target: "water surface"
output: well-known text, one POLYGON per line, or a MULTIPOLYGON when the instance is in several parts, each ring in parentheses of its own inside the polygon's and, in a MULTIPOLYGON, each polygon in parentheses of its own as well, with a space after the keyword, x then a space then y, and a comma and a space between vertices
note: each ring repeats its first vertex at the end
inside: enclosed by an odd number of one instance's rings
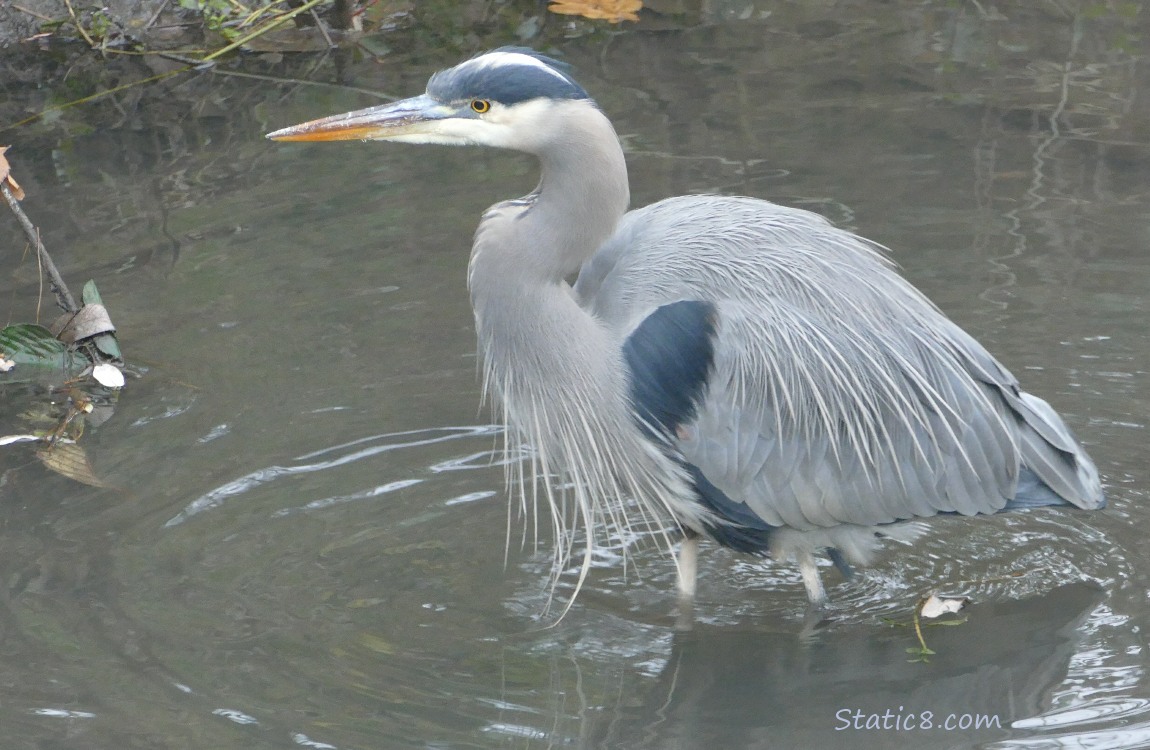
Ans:
MULTIPOLYGON (((518 154, 368 144, 267 144, 264 131, 379 101, 352 90, 202 75, 205 108, 176 122, 143 108, 88 134, 45 131, 18 151, 31 213, 68 278, 96 278, 129 358, 146 372, 125 391, 114 418, 84 438, 98 471, 121 490, 87 489, 46 473, 14 450, 0 456, 0 724, 12 748, 961 747, 1135 747, 1150 742, 1147 665, 1147 473, 1150 124, 1146 13, 1123 3, 978 3, 798 4, 728 5, 629 31, 567 39, 555 24, 540 44, 570 60, 627 145, 634 205, 693 191, 753 195, 817 211, 888 246, 908 277, 1064 415, 1097 460, 1111 503, 1101 514, 1035 512, 981 520, 941 519, 918 552, 891 555, 852 584, 828 572, 833 623, 802 638, 805 596, 795 571, 707 547, 693 631, 675 631, 673 564, 649 546, 628 551, 633 566, 605 554, 578 601, 559 624, 546 614, 548 554, 513 522, 509 555, 502 469, 490 460, 499 438, 480 402, 464 271, 472 229, 485 206, 534 187, 534 164, 518 154), (909 629, 892 626, 933 587, 975 598, 967 624, 928 631, 933 663, 908 664, 909 629), (901 729, 857 730, 850 716, 889 713, 901 729), (939 727, 949 715, 996 718, 981 730, 939 727), (921 728, 923 710, 940 725, 921 728)), ((308 64, 312 78, 407 96, 461 53, 424 51, 373 62, 308 64)), ((26 264, 5 281, 4 295, 24 300, 36 285, 26 264)), ((300 76, 290 63, 251 59, 245 72, 300 76)))

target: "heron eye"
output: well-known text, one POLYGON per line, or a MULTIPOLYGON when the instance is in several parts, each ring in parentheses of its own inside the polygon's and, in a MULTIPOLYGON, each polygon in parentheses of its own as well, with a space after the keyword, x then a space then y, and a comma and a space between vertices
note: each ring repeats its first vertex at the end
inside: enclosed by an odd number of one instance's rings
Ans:
POLYGON ((473 111, 479 114, 483 114, 489 111, 491 106, 489 101, 481 99, 475 99, 470 102, 470 106, 473 111))

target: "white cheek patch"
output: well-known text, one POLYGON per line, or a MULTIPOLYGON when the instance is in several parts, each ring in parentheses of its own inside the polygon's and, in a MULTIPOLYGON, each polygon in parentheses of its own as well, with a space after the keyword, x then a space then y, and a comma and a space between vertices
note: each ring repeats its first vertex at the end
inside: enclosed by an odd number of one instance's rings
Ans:
POLYGON ((522 102, 508 106, 493 101, 490 111, 481 117, 488 122, 495 124, 528 123, 534 121, 554 104, 552 100, 541 98, 522 102))
POLYGON ((493 102, 490 111, 481 118, 489 124, 497 126, 514 127, 522 136, 526 137, 538 128, 542 117, 548 112, 558 105, 554 100, 539 98, 526 101, 508 106, 493 102))

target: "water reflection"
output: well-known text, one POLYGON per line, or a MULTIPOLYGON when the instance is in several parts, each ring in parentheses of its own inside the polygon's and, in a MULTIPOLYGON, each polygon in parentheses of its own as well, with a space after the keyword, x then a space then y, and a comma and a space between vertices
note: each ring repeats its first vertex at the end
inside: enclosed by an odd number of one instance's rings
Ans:
POLYGON ((638 748, 703 747, 814 747, 833 737, 840 746, 881 748, 906 742, 916 747, 947 747, 1005 737, 1016 722, 1040 715, 1050 707, 1051 694, 1066 676, 1070 662, 1084 635, 1080 628, 1105 596, 1097 587, 1070 584, 1033 599, 973 606, 964 625, 926 629, 926 639, 935 652, 928 665, 909 662, 906 647, 914 641, 908 629, 867 626, 836 627, 811 641, 800 642, 793 632, 743 632, 727 627, 699 627, 688 633, 676 633, 667 663, 637 709, 622 708, 605 720, 594 736, 594 746, 638 748))

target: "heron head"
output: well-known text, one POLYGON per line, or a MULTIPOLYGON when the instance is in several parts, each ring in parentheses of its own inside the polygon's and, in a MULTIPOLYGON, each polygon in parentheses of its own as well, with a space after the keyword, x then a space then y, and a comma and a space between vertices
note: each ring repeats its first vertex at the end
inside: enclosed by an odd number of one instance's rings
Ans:
POLYGON ((485 145, 537 153, 556 128, 547 126, 566 110, 597 107, 582 87, 569 76, 560 62, 526 49, 507 47, 491 51, 434 74, 422 96, 315 120, 267 134, 269 139, 291 141, 380 140, 412 143, 454 145, 485 145))

